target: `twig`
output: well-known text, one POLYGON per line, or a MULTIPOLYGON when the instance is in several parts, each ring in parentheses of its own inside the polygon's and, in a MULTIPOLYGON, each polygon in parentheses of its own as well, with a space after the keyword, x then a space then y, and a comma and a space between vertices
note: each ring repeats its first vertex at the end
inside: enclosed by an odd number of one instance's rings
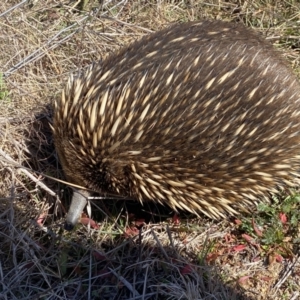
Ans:
POLYGON ((17 8, 27 2, 27 0, 23 0, 23 1, 10 8, 4 12, 0 14, 0 18, 1 17, 7 14, 13 10, 17 8))
POLYGON ((145 299, 146 290, 147 286, 148 272, 149 268, 149 263, 148 265, 147 263, 145 276, 143 288, 142 300, 146 300, 145 299))
POLYGON ((167 254, 164 248, 161 244, 158 238, 152 229, 151 227, 151 232, 153 236, 161 251, 165 257, 168 262, 170 262, 169 256, 167 254))
POLYGON ((298 262, 299 258, 299 254, 298 253, 294 261, 295 262, 289 262, 285 269, 284 269, 283 273, 281 277, 274 286, 275 290, 276 293, 278 290, 282 285, 289 277, 292 273, 297 262, 298 262))
POLYGON ((292 298, 291 296, 290 300, 295 300, 299 299, 299 292, 297 291, 295 293, 294 291, 292 298))
POLYGON ((0 150, 0 155, 2 155, 7 161, 11 163, 15 166, 19 168, 20 170, 21 171, 26 175, 32 180, 36 183, 37 187, 38 186, 50 194, 50 195, 55 196, 57 194, 50 189, 44 184, 41 182, 35 177, 26 169, 21 166, 16 162, 6 153, 1 149, 0 150))
POLYGON ((66 28, 63 29, 56 34, 52 37, 42 46, 26 57, 21 61, 5 72, 3 73, 3 77, 6 78, 12 74, 17 70, 27 65, 28 64, 33 62, 41 58, 46 55, 46 50, 48 51, 54 49, 60 45, 74 35, 79 29, 76 30, 60 40, 56 40, 60 35, 72 29, 72 28, 86 20, 89 16, 85 16, 80 20, 78 22, 71 25, 66 28))
POLYGON ((107 268, 125 285, 133 294, 140 296, 140 295, 128 281, 122 276, 117 273, 117 272, 110 268, 107 268))
MULTIPOLYGON (((59 46, 64 42, 72 37, 80 28, 78 28, 68 35, 60 40, 57 41, 57 38, 62 34, 68 31, 84 22, 85 20, 91 16, 91 14, 88 14, 81 19, 77 22, 63 29, 56 34, 52 37, 42 46, 26 57, 21 61, 5 72, 3 72, 3 77, 6 78, 8 77, 16 71, 30 63, 31 63, 41 58, 46 55, 46 52, 54 49, 59 46)), ((110 9, 113 9, 119 6, 124 3, 122 1, 117 4, 110 9)), ((101 17, 105 15, 109 11, 106 11, 101 14, 101 17)), ((17 7, 19 6, 24 2, 25 4, 26 0, 21 3, 16 6, 17 7)), ((108 2, 104 4, 107 4, 111 1, 108 1, 108 2)), ((9 11, 5 12, 6 13, 9 11)))
POLYGON ((135 28, 140 29, 148 33, 153 33, 154 31, 150 29, 134 24, 133 24, 123 21, 122 20, 107 16, 103 16, 103 18, 108 20, 113 21, 126 26, 128 27, 132 27, 135 28))

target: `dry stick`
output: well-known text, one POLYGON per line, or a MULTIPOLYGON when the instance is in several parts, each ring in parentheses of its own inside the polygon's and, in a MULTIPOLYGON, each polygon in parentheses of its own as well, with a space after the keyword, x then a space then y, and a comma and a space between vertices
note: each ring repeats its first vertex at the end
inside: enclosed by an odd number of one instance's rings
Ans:
POLYGON ((23 1, 10 8, 4 12, 0 14, 0 18, 1 17, 7 14, 13 10, 17 8, 27 2, 27 0, 23 0, 23 1))
POLYGON ((19 69, 27 65, 28 64, 33 62, 41 58, 46 55, 46 50, 50 50, 54 49, 60 45, 71 37, 76 33, 78 29, 68 35, 60 40, 56 42, 55 43, 55 39, 61 35, 63 33, 71 29, 76 26, 76 25, 81 23, 89 17, 90 16, 85 16, 85 17, 78 21, 78 23, 75 23, 57 33, 51 38, 42 46, 26 57, 7 71, 3 73, 3 77, 7 78, 9 76, 19 69))
POLYGON ((131 292, 131 293, 136 295, 140 297, 140 295, 134 288, 124 277, 120 275, 114 270, 110 268, 107 268, 125 285, 131 292))
MULTIPOLYGON (((12 169, 13 168, 8 168, 9 172, 10 170, 12 182, 10 190, 10 197, 13 199, 15 199, 16 195, 15 184, 15 175, 12 169)), ((11 222, 15 219, 15 210, 13 208, 13 201, 10 201, 10 208, 9 213, 10 213, 9 217, 11 222)))
POLYGON ((275 290, 275 294, 282 285, 290 276, 291 275, 300 256, 299 252, 296 256, 296 259, 295 257, 294 262, 289 262, 286 267, 284 271, 283 272, 281 279, 280 278, 274 286, 275 290))
POLYGON ((169 256, 167 254, 165 250, 162 246, 158 238, 152 229, 151 227, 151 232, 153 236, 161 251, 163 255, 164 255, 168 262, 170 262, 169 256))
MULTIPOLYGON (((8 290, 8 287, 5 283, 3 271, 2 264, 0 260, 0 277, 1 287, 2 285, 1 291, 8 290)), ((6 294, 4 297, 6 297, 3 299, 7 300, 6 294)))
POLYGON ((106 19, 117 22, 123 25, 126 25, 128 27, 132 27, 143 30, 144 31, 149 33, 153 33, 154 31, 150 29, 134 24, 131 24, 127 22, 117 19, 109 17, 103 17, 106 19))
POLYGON ((54 192, 50 189, 44 184, 36 178, 28 171, 26 169, 20 168, 21 173, 22 172, 26 175, 32 180, 36 183, 37 187, 38 186, 47 192, 52 196, 56 196, 56 193, 54 192))
MULTIPOLYGON (((79 25, 85 21, 86 19, 90 17, 90 14, 84 17, 77 22, 63 29, 56 34, 51 38, 42 46, 26 57, 7 71, 3 73, 3 77, 6 78, 22 67, 39 59, 46 55, 46 51, 53 50, 74 35, 80 28, 76 29, 76 30, 60 40, 56 41, 55 41, 61 34, 70 30, 77 25, 79 25)), ((123 0, 116 5, 112 7, 112 9, 116 7, 121 5, 123 2, 123 0)), ((100 15, 103 16, 107 13, 107 11, 100 15)), ((106 4, 110 2, 109 0, 106 4)), ((5 12, 6 13, 9 11, 5 12)))
POLYGON ((91 293, 92 281, 91 283, 92 275, 92 251, 90 251, 90 260, 89 271, 88 284, 89 282, 88 295, 88 299, 92 299, 91 297, 92 291, 91 293))
POLYGON ((145 299, 146 290, 147 286, 148 272, 149 268, 149 264, 147 264, 145 278, 143 288, 142 300, 146 300, 145 299))
POLYGON ((118 3, 123 4, 124 2, 124 4, 117 13, 115 17, 118 18, 118 17, 124 8, 128 1, 129 0, 122 0, 122 1, 118 3))
POLYGON ((294 292, 293 295, 290 299, 291 300, 295 300, 299 299, 299 292, 297 291, 298 292, 294 292))
POLYGON ((75 10, 75 8, 81 1, 82 0, 78 0, 78 1, 74 3, 76 4, 73 4, 69 10, 70 13, 74 8, 75 10))
POLYGON ((173 241, 171 232, 168 224, 167 223, 166 230, 167 234, 169 238, 170 243, 173 250, 175 250, 175 246, 173 241))
MULTIPOLYGON (((109 9, 106 7, 107 9, 107 11, 103 12, 103 16, 104 15, 112 11, 117 7, 124 3, 124 0, 122 0, 122 1, 113 6, 109 9)), ((110 0, 105 3, 103 3, 103 7, 105 4, 106 6, 110 3, 114 1, 112 0, 110 0)))
MULTIPOLYGON (((6 160, 19 169, 36 183, 37 187, 38 186, 47 192, 51 195, 57 197, 56 193, 51 190, 45 185, 37 179, 25 168, 21 166, 16 162, 7 154, 2 150, 0 148, 0 155, 2 155, 6 160)), ((58 236, 46 227, 42 226, 44 227, 38 227, 42 230, 50 235, 54 237, 56 237, 58 236)), ((14 193, 13 184, 11 194, 12 199, 15 199, 16 195, 14 193)), ((27 235, 23 236, 26 238, 27 237, 28 239, 27 235)), ((13 175, 12 169, 11 171, 12 175, 13 175)), ((33 243, 31 244, 35 245, 37 244, 33 243)), ((15 210, 11 210, 12 212, 15 210)), ((40 251, 39 248, 38 251, 40 251)))
POLYGON ((41 182, 35 177, 26 169, 21 166, 16 162, 6 153, 1 149, 0 150, 0 155, 1 155, 9 162, 16 166, 26 175, 32 180, 36 183, 37 187, 38 186, 50 194, 50 195, 55 196, 56 196, 56 193, 54 192, 46 186, 46 185, 41 182))

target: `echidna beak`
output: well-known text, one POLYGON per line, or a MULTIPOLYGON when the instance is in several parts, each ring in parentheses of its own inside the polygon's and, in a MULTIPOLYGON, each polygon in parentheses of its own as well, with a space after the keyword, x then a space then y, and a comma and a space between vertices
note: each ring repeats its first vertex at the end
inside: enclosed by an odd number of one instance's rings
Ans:
POLYGON ((81 216, 83 210, 87 203, 87 199, 89 195, 89 193, 85 190, 74 190, 70 208, 69 209, 64 226, 64 229, 68 231, 72 230, 77 223, 81 216))

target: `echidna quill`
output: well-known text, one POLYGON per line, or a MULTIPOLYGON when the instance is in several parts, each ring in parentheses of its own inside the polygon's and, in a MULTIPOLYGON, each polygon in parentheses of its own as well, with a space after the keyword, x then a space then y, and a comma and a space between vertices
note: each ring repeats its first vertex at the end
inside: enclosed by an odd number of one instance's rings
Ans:
MULTIPOLYGON (((98 192, 120 195, 142 201, 153 201, 168 205, 174 209, 182 209, 198 214, 202 213, 212 218, 218 218, 248 210, 255 203, 284 188, 299 184, 300 156, 300 139, 299 104, 300 86, 296 77, 269 43, 252 31, 240 25, 217 21, 203 21, 172 25, 168 28, 149 35, 111 55, 101 63, 95 64, 69 79, 60 99, 55 104, 53 128, 56 149, 68 181, 98 192)), ((77 190, 74 194, 70 210, 67 216, 66 228, 71 229, 76 223, 86 203, 87 191, 77 190)))

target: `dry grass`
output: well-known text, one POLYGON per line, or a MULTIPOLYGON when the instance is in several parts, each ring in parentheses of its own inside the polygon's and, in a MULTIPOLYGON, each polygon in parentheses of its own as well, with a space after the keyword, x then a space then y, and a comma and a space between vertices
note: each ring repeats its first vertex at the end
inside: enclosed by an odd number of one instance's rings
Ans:
POLYGON ((96 230, 81 225, 72 233, 63 232, 62 226, 69 190, 62 184, 48 177, 64 179, 56 158, 49 123, 51 119, 51 104, 60 91, 69 73, 103 58, 111 52, 143 35, 161 28, 169 23, 208 18, 242 22, 262 32, 279 48, 297 73, 299 73, 300 4, 296 1, 257 0, 250 1, 184 0, 141 1, 137 0, 101 1, 10 1, 0 2, 1 67, 0 72, 0 135, 1 139, 0 156, 0 299, 271 299, 298 299, 300 291, 299 285, 300 269, 297 259, 297 247, 291 249, 291 255, 278 262, 265 252, 256 243, 244 242, 245 247, 241 250, 235 223, 227 221, 216 223, 206 219, 198 220, 189 216, 171 217, 171 213, 156 207, 151 207, 106 200, 94 202, 93 212, 98 212, 94 218, 99 222, 96 230))

